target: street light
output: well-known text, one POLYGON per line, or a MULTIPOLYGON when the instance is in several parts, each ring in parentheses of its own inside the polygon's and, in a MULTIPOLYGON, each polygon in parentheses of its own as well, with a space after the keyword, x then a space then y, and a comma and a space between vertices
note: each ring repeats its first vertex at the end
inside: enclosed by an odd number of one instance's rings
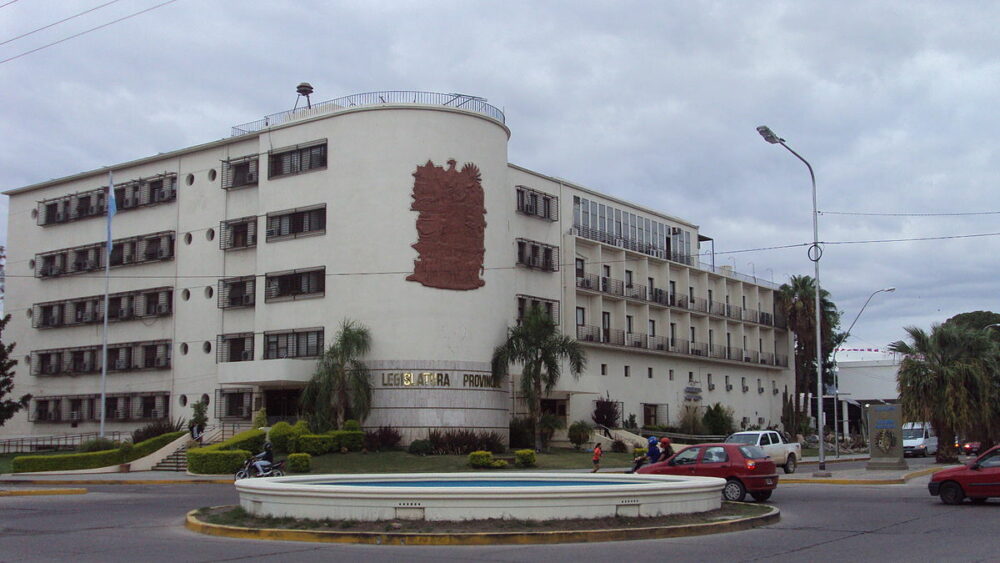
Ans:
POLYGON ((837 415, 839 399, 839 369, 836 362, 836 356, 839 345, 842 345, 849 337, 854 326, 867 306, 875 295, 883 292, 890 293, 895 291, 896 287, 890 287, 877 290, 870 295, 848 328, 837 347, 834 348, 832 362, 836 371, 834 394, 834 435, 836 456, 839 457, 839 443, 837 425, 837 415))
POLYGON ((815 298, 815 320, 817 399, 817 427, 819 438, 819 466, 815 476, 831 476, 826 470, 823 429, 822 351, 820 293, 819 262, 822 255, 822 250, 818 242, 818 220, 816 182, 813 169, 809 162, 787 145, 784 139, 780 138, 766 126, 757 127, 758 133, 770 144, 779 144, 800 160, 806 165, 810 175, 812 186, 813 223, 814 241, 808 252, 808 257, 814 264, 815 298))

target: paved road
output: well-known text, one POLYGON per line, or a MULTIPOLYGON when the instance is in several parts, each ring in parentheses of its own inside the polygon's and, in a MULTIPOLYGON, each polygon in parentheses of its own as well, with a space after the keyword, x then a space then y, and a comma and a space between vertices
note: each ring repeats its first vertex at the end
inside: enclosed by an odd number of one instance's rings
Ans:
POLYGON ((861 486, 789 484, 779 488, 772 500, 784 512, 781 523, 756 530, 704 537, 612 543, 545 546, 433 547, 346 546, 287 542, 262 542, 201 536, 182 528, 182 514, 194 507, 236 503, 236 492, 228 485, 90 486, 88 495, 37 497, 7 497, 0 500, 0 561, 217 561, 264 558, 283 561, 359 560, 370 561, 459 561, 468 560, 554 562, 663 560, 698 561, 715 560, 766 561, 1000 561, 997 534, 1000 529, 1000 503, 995 499, 984 505, 945 506, 926 492, 927 476, 904 485, 861 486))

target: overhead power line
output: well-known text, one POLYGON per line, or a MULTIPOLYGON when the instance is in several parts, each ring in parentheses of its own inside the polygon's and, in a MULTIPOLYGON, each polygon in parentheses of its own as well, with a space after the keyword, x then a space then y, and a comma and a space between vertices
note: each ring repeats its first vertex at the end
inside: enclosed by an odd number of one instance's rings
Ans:
POLYGON ((0 8, 2 8, 14 3, 18 1, 19 0, 10 0, 2 4, 0 4, 0 8))
POLYGON ((78 17, 94 11, 119 1, 120 0, 112 0, 110 1, 95 7, 73 15, 63 19, 28 32, 17 36, 0 43, 1 46, 21 38, 26 37, 35 33, 52 27, 78 17))
POLYGON ((8 62, 73 39, 89 33, 109 26, 170 4, 178 0, 167 0, 151 7, 97 26, 69 36, 65 38, 52 42, 8 58, 0 60, 0 65, 8 62))

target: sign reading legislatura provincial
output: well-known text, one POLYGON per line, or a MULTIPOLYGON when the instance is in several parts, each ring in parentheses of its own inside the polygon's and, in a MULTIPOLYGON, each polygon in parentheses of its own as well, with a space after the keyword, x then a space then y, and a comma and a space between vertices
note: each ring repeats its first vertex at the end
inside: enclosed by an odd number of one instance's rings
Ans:
POLYGON ((445 372, 386 372, 381 375, 381 384, 385 387, 452 387, 452 375, 458 381, 460 375, 461 387, 472 388, 501 389, 502 377, 489 374, 478 374, 474 373, 452 374, 445 372))

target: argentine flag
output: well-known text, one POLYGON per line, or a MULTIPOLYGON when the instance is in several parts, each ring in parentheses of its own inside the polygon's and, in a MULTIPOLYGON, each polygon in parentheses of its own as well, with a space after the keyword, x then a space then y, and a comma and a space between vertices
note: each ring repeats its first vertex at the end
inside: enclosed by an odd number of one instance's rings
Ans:
POLYGON ((112 251, 112 219, 117 211, 117 207, 114 190, 113 175, 111 171, 109 171, 107 206, 107 260, 110 261, 110 255, 112 251))

